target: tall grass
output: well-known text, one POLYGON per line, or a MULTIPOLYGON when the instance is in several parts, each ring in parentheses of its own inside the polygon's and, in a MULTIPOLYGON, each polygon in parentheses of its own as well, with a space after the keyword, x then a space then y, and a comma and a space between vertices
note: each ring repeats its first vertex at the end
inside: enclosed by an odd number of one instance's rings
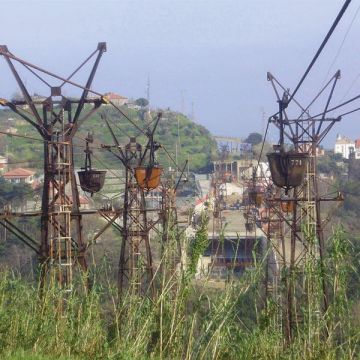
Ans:
MULTIPOLYGON (((359 331, 351 321, 350 305, 346 295, 347 278, 352 266, 347 261, 351 248, 343 233, 339 229, 331 239, 331 246, 326 259, 327 281, 331 286, 330 307, 324 316, 316 314, 317 321, 311 323, 311 332, 307 320, 298 325, 293 342, 286 347, 282 331, 281 307, 275 299, 268 299, 265 307, 261 290, 264 262, 258 261, 255 270, 247 272, 239 279, 231 278, 222 289, 194 280, 195 267, 191 266, 180 276, 176 277, 177 287, 170 291, 166 281, 159 281, 159 293, 155 300, 144 297, 126 295, 119 299, 116 286, 104 276, 95 276, 95 284, 86 296, 75 291, 69 295, 56 288, 51 288, 40 298, 37 286, 21 279, 19 275, 8 272, 1 273, 0 284, 0 359, 7 359, 190 359, 356 359, 359 345, 359 331), (323 336, 325 328, 329 336, 323 336)), ((200 247, 204 246, 204 232, 200 229, 190 251, 190 265, 198 255, 200 247)), ((106 264, 95 270, 100 274, 109 273, 106 264)), ((313 278, 318 276, 313 262, 311 269, 313 278)))

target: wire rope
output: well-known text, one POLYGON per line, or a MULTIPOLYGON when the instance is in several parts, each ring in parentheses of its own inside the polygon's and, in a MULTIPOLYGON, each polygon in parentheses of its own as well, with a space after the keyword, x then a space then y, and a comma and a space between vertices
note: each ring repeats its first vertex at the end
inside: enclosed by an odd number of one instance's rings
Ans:
MULTIPOLYGON (((329 76, 330 72, 334 65, 341 52, 346 40, 349 33, 360 10, 360 5, 359 5, 351 21, 343 38, 337 51, 336 55, 335 55, 333 60, 329 67, 325 77, 325 79, 329 76)), ((324 84, 325 82, 327 80, 324 80, 324 84)))
POLYGON ((288 105, 292 100, 297 92, 300 88, 313 66, 317 60, 328 41, 332 35, 337 26, 345 12, 347 8, 350 4, 352 0, 346 0, 338 14, 331 27, 313 58, 310 63, 295 89, 287 102, 288 105))

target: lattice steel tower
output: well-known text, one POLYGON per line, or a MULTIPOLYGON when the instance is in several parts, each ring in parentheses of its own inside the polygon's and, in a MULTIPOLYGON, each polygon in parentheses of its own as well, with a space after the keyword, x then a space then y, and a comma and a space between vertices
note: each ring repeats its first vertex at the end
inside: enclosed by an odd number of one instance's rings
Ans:
POLYGON ((73 139, 81 123, 93 114, 102 103, 102 98, 88 99, 88 95, 101 57, 106 50, 106 43, 99 43, 97 48, 69 77, 64 78, 49 72, 18 58, 10 52, 6 46, 0 46, 0 54, 4 57, 20 88, 24 100, 16 101, 2 100, 1 104, 8 107, 29 123, 37 130, 44 142, 44 179, 41 212, 41 233, 39 257, 42 266, 41 279, 43 286, 48 273, 54 283, 66 290, 72 290, 74 269, 77 265, 83 270, 87 269, 85 255, 86 245, 83 238, 82 229, 82 219, 79 209, 79 197, 74 169, 73 139), (50 90, 49 96, 44 100, 37 101, 32 98, 14 64, 16 63, 23 66, 45 84, 50 90), (87 81, 83 87, 70 80, 92 57, 96 57, 87 81), (81 97, 77 100, 69 99, 63 95, 62 88, 66 83, 82 90, 81 97), (61 83, 57 86, 52 86, 44 76, 61 83))

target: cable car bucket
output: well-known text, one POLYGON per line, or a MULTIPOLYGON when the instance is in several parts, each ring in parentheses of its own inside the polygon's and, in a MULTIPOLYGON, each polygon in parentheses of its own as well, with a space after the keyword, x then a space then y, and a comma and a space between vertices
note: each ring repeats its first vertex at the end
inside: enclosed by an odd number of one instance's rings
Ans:
POLYGON ((91 161, 91 157, 92 151, 89 147, 89 143, 93 143, 93 138, 92 134, 88 134, 86 141, 86 148, 84 151, 86 155, 85 160, 85 167, 80 169, 82 170, 78 172, 79 181, 82 190, 91 194, 91 197, 95 193, 100 191, 103 188, 105 180, 106 171, 92 169, 91 161))
POLYGON ((301 185, 305 175, 309 157, 308 153, 301 153, 294 150, 290 151, 285 151, 284 144, 284 128, 285 124, 283 116, 283 111, 288 105, 287 93, 285 92, 282 100, 278 100, 279 106, 279 114, 278 125, 280 133, 279 145, 273 147, 278 151, 272 152, 267 154, 272 179, 274 184, 277 186, 285 189, 285 194, 287 194, 288 190, 301 185))
POLYGON ((279 187, 284 188, 286 192, 290 189, 301 185, 304 179, 306 172, 307 165, 309 157, 308 153, 301 153, 293 151, 286 152, 282 151, 278 152, 267 153, 267 157, 269 162, 269 166, 272 179, 275 185, 279 187))
POLYGON ((140 166, 135 168, 135 178, 139 187, 145 190, 152 190, 158 187, 160 183, 161 177, 163 170, 163 168, 159 166, 146 167, 144 166, 140 166))
POLYGON ((137 183, 140 188, 144 190, 149 191, 153 190, 160 185, 161 178, 163 171, 163 167, 158 164, 155 160, 155 154, 157 150, 162 146, 154 140, 154 133, 161 117, 161 113, 160 113, 152 130, 148 129, 147 134, 148 138, 148 142, 144 152, 141 157, 139 165, 134 169, 134 175, 137 183), (146 161, 147 165, 144 165, 145 159, 148 154, 148 161, 146 161))

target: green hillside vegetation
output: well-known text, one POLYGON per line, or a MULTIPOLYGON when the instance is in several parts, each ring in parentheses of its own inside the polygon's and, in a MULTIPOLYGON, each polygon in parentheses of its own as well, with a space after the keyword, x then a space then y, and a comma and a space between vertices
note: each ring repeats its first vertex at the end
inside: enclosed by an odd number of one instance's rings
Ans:
MULTIPOLYGON (((191 171, 200 171, 210 167, 212 157, 216 152, 216 143, 209 131, 203 126, 196 124, 180 113, 169 111, 164 111, 155 135, 155 140, 164 146, 173 158, 178 160, 179 166, 189 159, 189 166, 191 171)), ((83 152, 84 140, 88 132, 94 132, 94 144, 95 166, 101 168, 105 165, 111 167, 119 166, 118 161, 105 150, 101 148, 101 144, 113 145, 114 141, 105 123, 100 116, 101 112, 106 115, 120 143, 125 145, 129 140, 129 136, 136 136, 139 143, 145 144, 145 137, 124 117, 116 110, 109 106, 104 106, 96 114, 85 121, 80 128, 74 140, 75 148, 75 162, 78 167, 82 166, 84 156, 83 152)), ((11 162, 29 162, 28 166, 40 169, 42 168, 43 150, 43 143, 39 141, 0 134, 0 153, 4 154, 7 150, 11 162)), ((17 134, 40 139, 37 131, 11 111, 3 109, 0 113, 0 131, 6 132, 10 127, 17 129, 17 134)), ((143 110, 134 110, 123 107, 122 109, 137 126, 142 129, 146 129, 146 123, 142 118, 143 110)), ((175 165, 169 159, 164 150, 160 149, 158 153, 158 161, 166 167, 175 165)), ((151 117, 155 119, 157 113, 151 113, 151 117)))
MULTIPOLYGON (((120 299, 115 284, 108 277, 113 271, 105 261, 92 268, 94 283, 92 288, 85 297, 79 286, 69 294, 56 288, 51 288, 40 298, 37 285, 9 272, 0 272, 0 358, 5 359, 207 359, 347 359, 357 359, 359 351, 359 323, 353 318, 347 292, 352 265, 349 255, 353 249, 342 231, 338 230, 329 240, 329 251, 325 259, 328 271, 327 277, 331 298, 330 306, 325 316, 302 309, 304 321, 294 324, 296 329, 293 342, 289 345, 284 342, 281 306, 273 299, 265 300, 261 288, 264 280, 263 259, 258 262, 253 270, 247 272, 239 279, 230 278, 224 288, 214 288, 209 282, 199 283, 194 280, 195 267, 189 266, 186 272, 177 278, 173 289, 161 278, 169 270, 165 268, 157 276, 158 295, 154 301, 128 294, 120 299)), ((203 231, 207 227, 200 227, 187 250, 190 264, 196 263, 200 248, 206 245, 203 231)), ((315 285, 313 291, 317 291, 319 283, 319 264, 309 259, 314 268, 307 274, 315 285)))

